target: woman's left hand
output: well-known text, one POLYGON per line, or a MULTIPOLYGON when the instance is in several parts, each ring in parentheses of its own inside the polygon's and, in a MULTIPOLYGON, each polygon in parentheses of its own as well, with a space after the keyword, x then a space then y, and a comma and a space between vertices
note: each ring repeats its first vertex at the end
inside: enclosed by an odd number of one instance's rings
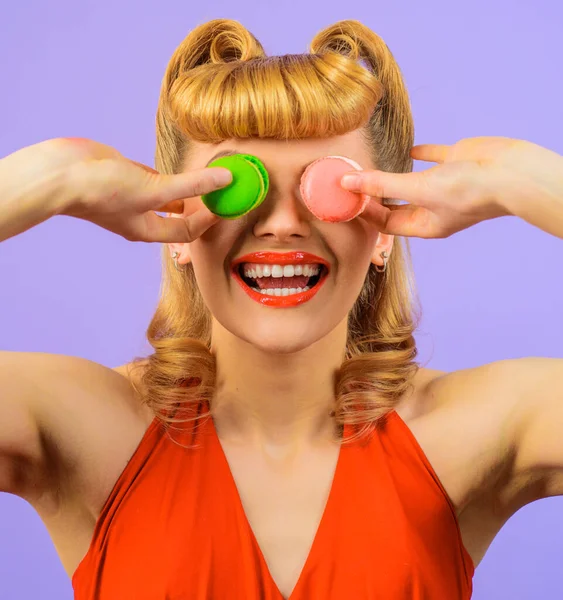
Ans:
POLYGON ((423 238, 444 238, 482 221, 506 215, 519 216, 550 233, 563 237, 563 156, 531 142, 503 137, 476 137, 463 139, 452 146, 429 144, 414 146, 410 155, 415 159, 439 164, 425 171, 406 173, 391 173, 375 170, 366 170, 352 175, 359 176, 359 184, 349 186, 345 182, 347 175, 342 180, 343 187, 372 196, 372 201, 361 216, 384 233, 423 238), (403 199, 407 204, 385 204, 385 198, 403 199))

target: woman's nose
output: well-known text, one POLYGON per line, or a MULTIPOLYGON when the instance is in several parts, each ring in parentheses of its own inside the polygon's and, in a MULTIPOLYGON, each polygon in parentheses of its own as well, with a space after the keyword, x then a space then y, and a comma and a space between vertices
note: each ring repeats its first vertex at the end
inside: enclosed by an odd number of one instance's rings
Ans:
POLYGON ((262 204, 254 211, 256 220, 252 231, 256 237, 269 238, 284 241, 293 237, 306 238, 311 234, 311 221, 314 217, 307 209, 300 196, 298 187, 293 190, 275 191, 271 192, 262 204))

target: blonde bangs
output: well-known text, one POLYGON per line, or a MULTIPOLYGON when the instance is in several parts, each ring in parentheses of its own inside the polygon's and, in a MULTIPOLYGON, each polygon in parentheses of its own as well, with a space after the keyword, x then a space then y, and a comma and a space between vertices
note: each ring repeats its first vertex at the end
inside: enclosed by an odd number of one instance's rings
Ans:
POLYGON ((218 143, 226 139, 255 137, 281 139, 302 139, 312 137, 326 137, 343 134, 366 125, 375 107, 383 95, 382 85, 373 74, 352 59, 333 52, 328 52, 322 55, 306 54, 256 58, 246 61, 235 61, 201 65, 185 73, 172 84, 169 95, 169 115, 180 132, 190 139, 210 143, 218 143))

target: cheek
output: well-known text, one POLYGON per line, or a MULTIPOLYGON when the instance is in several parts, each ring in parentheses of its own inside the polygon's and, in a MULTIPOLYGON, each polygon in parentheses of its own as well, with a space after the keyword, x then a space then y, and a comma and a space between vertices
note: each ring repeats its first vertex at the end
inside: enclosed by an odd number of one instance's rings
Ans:
MULTIPOLYGON (((347 303, 349 298, 358 294, 363 284, 373 256, 378 233, 374 228, 357 220, 341 225, 346 227, 342 231, 338 241, 338 272, 336 282, 338 293, 344 295, 347 303)), ((336 248, 337 240, 333 240, 336 248)))
POLYGON ((241 234, 241 226, 223 219, 211 227, 197 239, 189 245, 190 255, 198 283, 203 288, 216 285, 219 277, 223 275, 229 269, 229 265, 237 246, 237 240, 241 234))
POLYGON ((365 263, 369 263, 374 251, 378 236, 378 232, 373 227, 358 219, 348 223, 342 224, 341 239, 338 246, 341 248, 342 261, 355 263, 362 266, 365 263))
POLYGON ((236 220, 222 219, 207 229, 198 239, 192 243, 199 244, 204 247, 231 248, 235 241, 241 234, 244 230, 243 225, 236 220))

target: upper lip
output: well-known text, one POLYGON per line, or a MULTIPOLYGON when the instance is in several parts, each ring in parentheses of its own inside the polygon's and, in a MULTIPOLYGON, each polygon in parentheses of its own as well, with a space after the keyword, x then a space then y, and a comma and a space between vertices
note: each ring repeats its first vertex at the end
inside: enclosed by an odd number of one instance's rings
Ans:
POLYGON ((329 270, 331 264, 326 260, 316 255, 304 251, 280 252, 261 251, 259 252, 251 253, 235 258, 232 264, 234 268, 243 263, 274 264, 284 265, 291 264, 311 264, 315 263, 323 265, 329 270))

